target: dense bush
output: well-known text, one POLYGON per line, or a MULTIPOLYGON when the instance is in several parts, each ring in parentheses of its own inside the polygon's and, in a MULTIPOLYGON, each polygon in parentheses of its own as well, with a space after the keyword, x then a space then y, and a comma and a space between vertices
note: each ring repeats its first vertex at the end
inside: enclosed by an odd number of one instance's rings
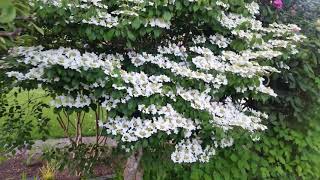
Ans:
POLYGON ((261 141, 257 143, 240 146, 235 145, 217 156, 207 164, 201 164, 193 166, 178 166, 166 163, 159 164, 159 162, 165 162, 161 157, 150 154, 153 159, 162 159, 156 162, 149 160, 149 157, 145 157, 145 176, 151 179, 156 175, 165 179, 173 177, 188 179, 191 177, 194 179, 300 179, 317 179, 320 175, 320 142, 318 138, 320 134, 320 118, 318 106, 319 100, 319 49, 320 42, 319 33, 316 29, 313 19, 307 20, 300 14, 304 13, 304 9, 298 9, 296 14, 292 14, 292 10, 288 4, 284 4, 287 5, 280 11, 269 11, 274 8, 271 6, 262 7, 262 14, 265 14, 261 18, 269 22, 275 20, 284 22, 297 23, 302 27, 302 31, 308 35, 308 40, 306 40, 299 50, 299 55, 295 57, 293 63, 289 65, 291 67, 289 71, 285 71, 278 75, 271 76, 270 85, 279 96, 272 100, 257 106, 267 111, 271 115, 267 130, 261 137, 261 141), (151 163, 155 168, 149 168, 151 163))
POLYGON ((263 14, 259 17, 264 23, 256 19, 255 15, 259 13, 259 5, 252 0, 197 1, 193 0, 149 1, 134 0, 130 1, 84 0, 79 1, 55 0, 46 0, 30 3, 37 16, 37 22, 45 31, 45 36, 31 33, 35 38, 32 47, 18 47, 11 50, 9 59, 13 58, 16 65, 13 69, 8 69, 7 76, 17 80, 17 85, 35 89, 39 84, 50 93, 55 100, 51 103, 59 116, 58 120, 68 136, 69 114, 76 113, 77 117, 75 124, 71 124, 77 131, 75 144, 81 147, 81 124, 84 116, 90 109, 96 112, 97 144, 100 134, 113 137, 119 141, 119 148, 130 151, 143 147, 145 151, 142 165, 145 170, 145 178, 162 177, 167 179, 176 178, 208 179, 221 177, 230 178, 258 178, 277 177, 288 178, 316 176, 318 171, 308 156, 310 151, 317 151, 318 145, 314 140, 315 132, 307 137, 312 122, 306 116, 306 106, 316 103, 312 97, 319 94, 316 82, 316 74, 317 57, 307 52, 315 48, 312 43, 300 44, 305 38, 298 33, 299 29, 296 25, 268 24, 273 19, 265 20, 263 14), (186 165, 178 165, 164 160, 170 159, 176 163, 193 163, 186 165), (302 121, 303 129, 296 128, 298 120, 302 121), (66 115, 67 123, 62 119, 61 114, 66 115), (270 114, 269 119, 262 111, 270 114), (294 123, 290 123, 289 119, 294 119, 294 123))

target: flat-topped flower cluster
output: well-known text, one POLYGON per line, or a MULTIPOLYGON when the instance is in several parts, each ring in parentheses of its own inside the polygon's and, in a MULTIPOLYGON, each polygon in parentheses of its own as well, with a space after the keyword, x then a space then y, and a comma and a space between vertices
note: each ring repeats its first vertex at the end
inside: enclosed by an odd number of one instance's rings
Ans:
MULTIPOLYGON (((110 115, 105 122, 101 120, 100 124, 110 136, 118 138, 120 144, 134 144, 142 140, 149 140, 153 138, 158 138, 157 134, 165 134, 165 138, 160 140, 176 145, 171 157, 174 162, 181 163, 208 162, 218 148, 231 147, 234 142, 233 138, 228 136, 235 129, 241 129, 251 134, 268 129, 264 120, 268 118, 266 114, 252 109, 246 100, 259 100, 260 96, 278 96, 275 92, 264 83, 263 78, 290 68, 281 58, 284 54, 289 57, 297 53, 297 45, 306 37, 298 34, 299 28, 295 25, 272 24, 266 27, 259 21, 255 19, 255 15, 259 13, 259 7, 257 3, 244 3, 244 8, 248 11, 243 14, 236 14, 228 11, 234 6, 224 1, 215 1, 204 6, 206 2, 185 0, 186 6, 199 6, 207 13, 218 7, 220 13, 214 18, 223 30, 218 33, 214 30, 192 30, 188 33, 163 36, 161 43, 156 43, 148 49, 130 48, 124 48, 113 53, 96 53, 85 49, 61 48, 49 49, 41 46, 31 47, 20 47, 12 49, 10 53, 24 69, 19 68, 7 72, 7 76, 15 78, 19 82, 29 81, 40 84, 51 92, 54 99, 51 103, 54 108, 82 109, 97 105, 106 109, 110 115), (214 133, 218 129, 223 131, 225 137, 219 137, 214 133), (210 137, 211 141, 204 141, 202 136, 210 137)), ((47 1, 42 0, 41 8, 53 7, 71 11, 71 16, 64 20, 68 23, 104 27, 98 31, 107 31, 113 28, 123 28, 132 23, 134 17, 144 18, 148 9, 160 6, 164 8, 173 7, 173 12, 164 16, 155 15, 147 18, 143 22, 143 28, 160 29, 170 32, 174 32, 181 27, 177 27, 177 23, 174 19, 175 11, 187 12, 180 9, 181 0, 174 0, 163 2, 155 2, 139 0, 106 2, 101 0, 83 0, 75 2, 53 0, 47 1), (119 4, 119 8, 113 8, 115 4, 119 4)), ((200 19, 199 26, 208 23, 200 19)), ((107 48, 105 52, 111 52, 107 48)))

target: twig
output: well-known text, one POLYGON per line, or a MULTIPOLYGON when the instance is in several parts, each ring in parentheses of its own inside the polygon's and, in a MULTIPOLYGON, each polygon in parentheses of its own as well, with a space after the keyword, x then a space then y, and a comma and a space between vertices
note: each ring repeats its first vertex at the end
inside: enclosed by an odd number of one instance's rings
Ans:
POLYGON ((31 16, 19 16, 14 19, 16 20, 30 20, 35 19, 31 16))
POLYGON ((96 111, 95 109, 95 113, 96 119, 95 117, 96 129, 96 143, 98 146, 99 138, 99 123, 98 123, 100 116, 100 108, 98 104, 96 111))
POLYGON ((67 130, 66 127, 60 114, 59 112, 58 115, 58 119, 57 117, 58 122, 64 131, 65 135, 69 140, 71 143, 75 143, 71 137, 70 136, 68 132, 68 128, 67 130))
POLYGON ((21 35, 19 34, 23 31, 22 30, 21 28, 16 28, 18 29, 14 29, 16 30, 12 32, 0 31, 0 36, 13 37, 17 37, 15 36, 21 35))
POLYGON ((70 123, 75 130, 76 128, 75 126, 70 119, 70 115, 68 115, 66 111, 63 109, 64 114, 67 119, 68 122, 67 126, 68 128, 70 123))
POLYGON ((76 132, 76 140, 77 138, 76 143, 77 147, 82 141, 82 129, 81 131, 82 127, 81 124, 84 118, 84 115, 82 119, 81 118, 81 112, 77 112, 77 117, 76 121, 77 119, 76 123, 77 121, 76 132))

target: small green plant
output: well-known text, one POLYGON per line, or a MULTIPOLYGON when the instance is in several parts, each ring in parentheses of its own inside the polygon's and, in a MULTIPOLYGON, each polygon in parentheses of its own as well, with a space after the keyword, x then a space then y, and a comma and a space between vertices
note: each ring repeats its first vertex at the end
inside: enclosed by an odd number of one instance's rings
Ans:
POLYGON ((46 180, 55 180, 55 176, 56 172, 55 166, 49 163, 47 163, 40 169, 40 173, 41 179, 46 180))
POLYGON ((0 94, 4 99, 0 99, 0 146, 0 150, 5 153, 15 153, 17 149, 20 150, 24 148, 30 149, 34 141, 32 137, 32 131, 38 131, 41 136, 42 140, 46 139, 49 133, 48 128, 48 123, 50 119, 46 117, 42 110, 48 108, 48 105, 40 101, 35 100, 30 97, 24 102, 22 103, 18 101, 18 91, 10 98, 13 99, 9 102, 6 94, 0 94))
POLYGON ((108 147, 95 144, 81 144, 77 145, 73 143, 69 145, 62 148, 48 148, 44 153, 44 157, 49 163, 54 164, 57 169, 60 170, 68 169, 69 172, 77 176, 81 176, 86 177, 91 175, 95 166, 104 162, 106 163, 110 162, 111 149, 108 147))
POLYGON ((8 159, 4 156, 0 155, 0 165, 8 159))
POLYGON ((24 171, 21 176, 21 180, 27 180, 27 175, 24 171))

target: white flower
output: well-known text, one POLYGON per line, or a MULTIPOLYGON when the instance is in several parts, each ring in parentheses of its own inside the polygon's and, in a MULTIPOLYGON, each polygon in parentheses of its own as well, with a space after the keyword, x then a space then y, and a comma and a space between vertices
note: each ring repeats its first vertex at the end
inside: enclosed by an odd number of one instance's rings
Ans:
POLYGON ((191 139, 193 140, 186 139, 188 140, 183 140, 180 142, 175 146, 175 150, 171 155, 171 160, 176 163, 186 163, 203 162, 201 163, 209 162, 210 158, 214 155, 215 155, 215 149, 209 146, 207 146, 204 150, 201 145, 201 141, 197 139, 191 139))
POLYGON ((152 27, 159 27, 161 28, 170 29, 171 24, 170 22, 166 22, 164 19, 156 18, 152 18, 151 20, 150 18, 149 25, 152 27))
POLYGON ((224 48, 228 47, 228 46, 230 43, 231 42, 230 39, 223 36, 219 34, 215 34, 217 35, 213 35, 209 36, 209 41, 213 44, 217 45, 220 48, 224 48))
POLYGON ((221 1, 216 1, 216 5, 221 7, 226 10, 228 10, 230 7, 230 5, 221 1))
POLYGON ((253 1, 252 3, 248 4, 245 5, 245 6, 248 10, 250 13, 251 14, 254 16, 255 14, 259 14, 259 7, 258 3, 257 3, 253 1))
POLYGON ((220 142, 220 147, 223 148, 229 147, 233 145, 234 143, 234 142, 233 138, 223 138, 220 142))
POLYGON ((91 102, 91 100, 88 96, 84 95, 77 95, 77 97, 75 98, 69 95, 70 96, 59 96, 55 97, 55 99, 50 102, 51 105, 57 108, 63 107, 76 108, 82 108, 86 106, 90 106, 91 102))

